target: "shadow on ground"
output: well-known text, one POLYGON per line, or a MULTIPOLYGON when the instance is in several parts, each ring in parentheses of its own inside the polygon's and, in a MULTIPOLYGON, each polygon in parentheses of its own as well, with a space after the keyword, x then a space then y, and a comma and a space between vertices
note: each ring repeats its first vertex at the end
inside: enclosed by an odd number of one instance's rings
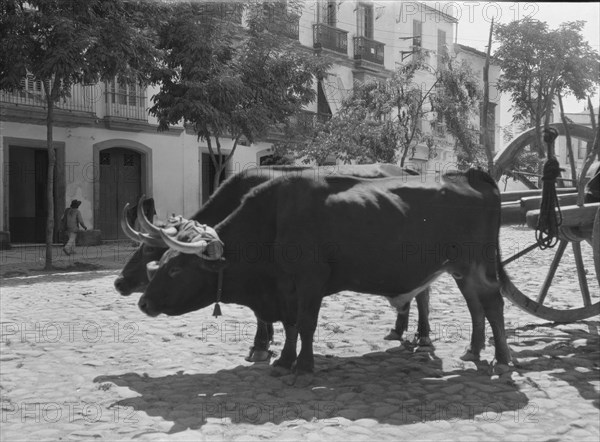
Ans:
POLYGON ((545 323, 518 328, 516 333, 519 337, 516 343, 511 343, 513 358, 517 359, 517 371, 524 375, 545 371, 550 372, 550 376, 560 379, 577 389, 582 398, 591 401, 596 408, 600 408, 600 394, 597 390, 600 377, 600 321, 582 321, 572 324, 545 323))
POLYGON ((291 376, 277 377, 270 376, 271 369, 269 365, 240 366, 206 374, 188 374, 181 371, 169 376, 153 377, 137 373, 98 376, 95 380, 101 390, 110 389, 112 384, 130 389, 140 396, 119 401, 111 405, 126 407, 175 422, 169 433, 200 428, 208 422, 229 418, 233 423, 262 424, 270 422, 275 424, 302 419, 309 421, 319 420, 333 423, 341 417, 352 420, 370 418, 382 423, 398 425, 445 420, 452 422, 459 419, 496 420, 505 413, 511 419, 516 410, 527 406, 528 400, 510 380, 492 379, 485 370, 466 369, 444 372, 440 360, 431 353, 408 353, 395 348, 384 352, 377 352, 349 358, 315 356, 316 372, 309 385, 301 388, 290 384, 291 376))
POLYGON ((29 285, 37 283, 62 282, 70 282, 87 281, 104 277, 108 274, 113 273, 117 276, 119 269, 109 268, 98 264, 82 262, 74 262, 73 264, 62 266, 57 266, 51 270, 45 270, 42 268, 29 269, 7 270, 0 276, 0 280, 3 287, 13 287, 21 285, 29 285))

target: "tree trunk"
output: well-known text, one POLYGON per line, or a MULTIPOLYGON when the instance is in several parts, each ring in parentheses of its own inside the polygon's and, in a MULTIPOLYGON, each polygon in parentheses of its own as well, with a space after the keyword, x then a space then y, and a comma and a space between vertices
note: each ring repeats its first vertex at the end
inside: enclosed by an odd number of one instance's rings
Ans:
POLYGON ((52 248, 54 233, 54 174, 56 159, 55 152, 53 146, 53 124, 54 102, 50 97, 47 101, 47 144, 48 158, 47 181, 47 205, 46 242, 45 270, 51 270, 53 267, 53 252, 52 248))
POLYGON ((500 176, 496 176, 497 174, 494 169, 494 152, 492 151, 490 139, 489 120, 488 116, 489 110, 489 69, 491 48, 493 31, 493 17, 490 28, 485 64, 483 71, 484 92, 483 99, 483 106, 482 110, 483 116, 483 124, 482 128, 483 136, 483 142, 488 164, 488 171, 497 182, 500 178, 500 176))

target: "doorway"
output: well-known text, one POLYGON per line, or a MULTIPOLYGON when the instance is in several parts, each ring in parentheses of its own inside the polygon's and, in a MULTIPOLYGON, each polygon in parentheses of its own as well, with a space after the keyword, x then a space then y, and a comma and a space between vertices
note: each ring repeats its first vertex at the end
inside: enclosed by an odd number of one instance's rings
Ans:
MULTIPOLYGON (((17 146, 9 146, 8 172, 9 188, 9 229, 11 233, 11 243, 44 243, 45 241, 48 207, 46 191, 47 185, 48 154, 47 149, 17 146)), ((58 205, 57 200, 57 180, 55 171, 54 188, 54 198, 55 216, 58 205)))
POLYGON ((98 215, 95 223, 97 228, 101 230, 103 239, 113 240, 126 238, 120 227, 119 219, 124 206, 128 203, 132 206, 137 203, 142 193, 141 173, 142 155, 134 150, 120 147, 102 149, 99 153, 99 206, 98 215))

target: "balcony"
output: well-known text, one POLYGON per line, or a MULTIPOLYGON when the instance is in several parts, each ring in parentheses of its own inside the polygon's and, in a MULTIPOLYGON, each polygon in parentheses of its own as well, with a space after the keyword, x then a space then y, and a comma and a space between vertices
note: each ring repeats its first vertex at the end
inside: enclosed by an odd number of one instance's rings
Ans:
POLYGON ((148 118, 146 107, 146 102, 145 89, 133 84, 126 84, 111 82, 106 84, 106 90, 105 94, 106 100, 106 117, 115 117, 132 120, 141 120, 146 122, 148 118))
MULTIPOLYGON (((21 83, 23 89, 11 91, 0 91, 0 120, 39 124, 45 124, 47 116, 47 104, 42 83, 29 74, 21 83)), ((94 107, 96 92, 95 87, 76 84, 72 86, 68 97, 61 98, 54 106, 54 123, 59 126, 70 126, 74 124, 90 125, 94 120, 94 107)))
POLYGON ((308 111, 301 111, 300 113, 290 118, 290 125, 298 132, 303 134, 307 134, 315 130, 318 123, 324 124, 330 119, 331 115, 329 114, 316 113, 308 111))
POLYGON ((347 37, 348 32, 322 23, 313 24, 313 47, 316 49, 325 48, 346 55, 348 46, 347 37))
POLYGON ((301 110, 298 114, 289 117, 287 123, 271 128, 265 141, 275 142, 279 142, 284 140, 289 141, 291 140, 298 141, 304 138, 313 136, 314 132, 317 128, 318 123, 324 124, 331 118, 331 114, 324 114, 301 110))
POLYGON ((269 32, 289 38, 293 40, 299 40, 299 25, 300 15, 284 13, 282 14, 270 16, 268 21, 266 27, 269 32))
POLYGON ((382 65, 384 64, 384 44, 364 37, 354 37, 354 60, 363 60, 382 65))
MULTIPOLYGON (((19 106, 29 106, 47 108, 46 99, 43 90, 41 82, 29 75, 21 83, 23 89, 10 92, 0 91, 0 102, 13 104, 19 106)), ((84 112, 93 112, 93 97, 94 95, 92 86, 72 85, 69 97, 62 98, 54 105, 57 110, 84 112)))

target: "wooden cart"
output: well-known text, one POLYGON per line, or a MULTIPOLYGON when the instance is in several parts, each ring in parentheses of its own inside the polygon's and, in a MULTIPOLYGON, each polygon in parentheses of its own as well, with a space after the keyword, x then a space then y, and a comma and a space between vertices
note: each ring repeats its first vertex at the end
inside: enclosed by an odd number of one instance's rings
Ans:
MULTIPOLYGON (((571 322, 588 318, 600 314, 600 257, 600 203, 577 204, 578 195, 568 191, 558 197, 562 219, 556 247, 548 248, 542 252, 535 241, 533 233, 538 223, 541 196, 531 196, 532 191, 527 191, 529 195, 519 198, 518 204, 522 214, 521 218, 532 231, 532 245, 525 248, 503 262, 508 272, 518 271, 519 258, 535 253, 538 261, 540 253, 547 256, 547 268, 542 266, 539 271, 546 275, 541 283, 528 284, 522 291, 512 283, 502 291, 503 296, 522 309, 535 316, 554 322, 571 322), (571 255, 574 261, 581 298, 579 302, 565 307, 563 294, 562 303, 555 303, 551 291, 557 271, 561 263, 565 264, 566 255, 571 255), (582 244, 588 248, 591 246, 591 252, 582 253, 582 244), (564 254, 570 244, 571 249, 570 253, 564 254), (510 268, 510 263, 517 263, 516 267, 510 268)), ((537 135, 533 129, 523 133, 496 156, 495 164, 504 169, 525 145, 529 145, 537 135)), ((588 127, 579 125, 569 125, 572 136, 594 142, 595 131, 588 127)), ((515 201, 504 201, 503 206, 503 223, 507 224, 510 220, 515 221, 515 201)), ((560 124, 552 124, 560 135, 564 135, 564 126, 560 124)), ((572 297, 572 289, 560 288, 554 292, 570 292, 572 297)))

